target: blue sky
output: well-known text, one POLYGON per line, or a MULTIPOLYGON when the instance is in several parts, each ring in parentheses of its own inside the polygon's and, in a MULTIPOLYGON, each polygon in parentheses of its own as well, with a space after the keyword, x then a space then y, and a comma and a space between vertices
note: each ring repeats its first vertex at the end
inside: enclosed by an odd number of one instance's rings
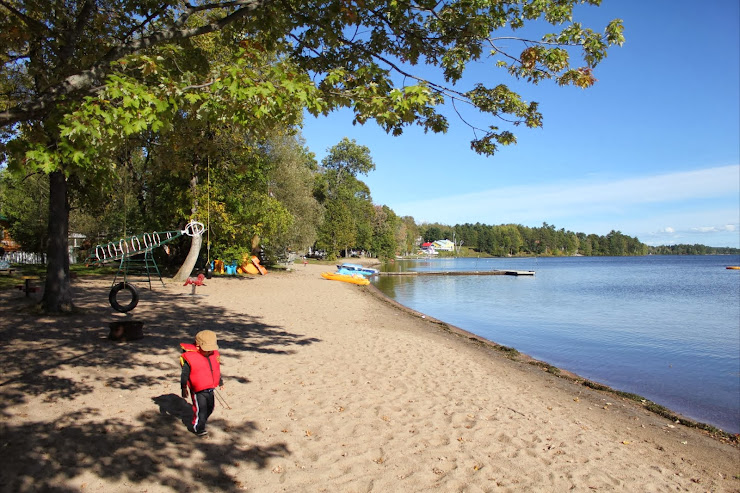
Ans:
POLYGON ((502 224, 507 222, 539 227, 544 222, 576 232, 603 234, 615 229, 651 245, 684 243, 740 247, 740 3, 736 0, 619 0, 604 0, 601 7, 579 7, 575 19, 598 31, 612 18, 624 19, 626 43, 610 50, 609 55, 596 69, 597 85, 587 90, 545 83, 535 86, 517 82, 500 69, 482 63, 474 66, 463 82, 505 83, 520 92, 526 101, 539 101, 545 124, 541 129, 515 128, 518 144, 500 149, 494 157, 481 157, 468 148, 473 131, 452 115, 447 134, 425 134, 419 128, 408 128, 401 137, 391 137, 373 123, 353 126, 350 112, 338 112, 323 118, 307 117, 302 132, 307 145, 320 161, 330 147, 346 136, 370 148, 377 169, 361 179, 370 187, 374 203, 389 206, 396 214, 413 216, 417 222, 502 224))

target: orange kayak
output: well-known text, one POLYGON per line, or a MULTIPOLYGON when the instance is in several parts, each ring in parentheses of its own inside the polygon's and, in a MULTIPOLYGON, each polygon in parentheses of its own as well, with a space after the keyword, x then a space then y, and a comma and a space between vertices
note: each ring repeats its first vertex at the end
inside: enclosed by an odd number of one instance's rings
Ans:
POLYGON ((321 275, 324 279, 341 281, 361 285, 366 285, 371 282, 366 278, 361 275, 354 275, 340 274, 327 272, 323 272, 321 275))

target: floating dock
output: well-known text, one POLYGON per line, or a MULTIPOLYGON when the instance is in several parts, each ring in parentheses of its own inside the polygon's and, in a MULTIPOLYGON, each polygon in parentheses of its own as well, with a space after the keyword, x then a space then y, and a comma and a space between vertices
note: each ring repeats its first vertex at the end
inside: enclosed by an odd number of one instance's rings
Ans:
POLYGON ((419 276, 438 275, 461 276, 484 275, 499 275, 522 276, 534 276, 536 271, 526 270, 495 270, 493 271, 415 271, 393 272, 380 272, 379 275, 384 276, 419 276))

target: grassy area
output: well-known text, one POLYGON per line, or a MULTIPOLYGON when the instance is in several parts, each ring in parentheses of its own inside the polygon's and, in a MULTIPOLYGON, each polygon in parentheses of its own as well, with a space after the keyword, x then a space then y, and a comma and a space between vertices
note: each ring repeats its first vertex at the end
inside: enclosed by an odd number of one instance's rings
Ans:
MULTIPOLYGON (((46 265, 40 264, 12 264, 13 274, 0 274, 0 290, 12 289, 16 286, 23 283, 23 276, 31 276, 38 277, 40 283, 46 278, 46 265)), ((74 264, 70 266, 70 273, 79 277, 94 277, 111 276, 115 275, 118 267, 104 266, 94 266, 88 267, 83 264, 74 264)))

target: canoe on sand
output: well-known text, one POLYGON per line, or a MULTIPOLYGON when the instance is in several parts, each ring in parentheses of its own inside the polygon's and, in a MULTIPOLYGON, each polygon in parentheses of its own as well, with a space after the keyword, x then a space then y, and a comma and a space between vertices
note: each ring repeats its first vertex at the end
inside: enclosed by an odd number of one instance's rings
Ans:
POLYGON ((330 280, 334 280, 346 282, 361 285, 366 285, 370 283, 368 279, 360 275, 352 275, 333 273, 328 272, 324 272, 320 275, 324 278, 330 280))

